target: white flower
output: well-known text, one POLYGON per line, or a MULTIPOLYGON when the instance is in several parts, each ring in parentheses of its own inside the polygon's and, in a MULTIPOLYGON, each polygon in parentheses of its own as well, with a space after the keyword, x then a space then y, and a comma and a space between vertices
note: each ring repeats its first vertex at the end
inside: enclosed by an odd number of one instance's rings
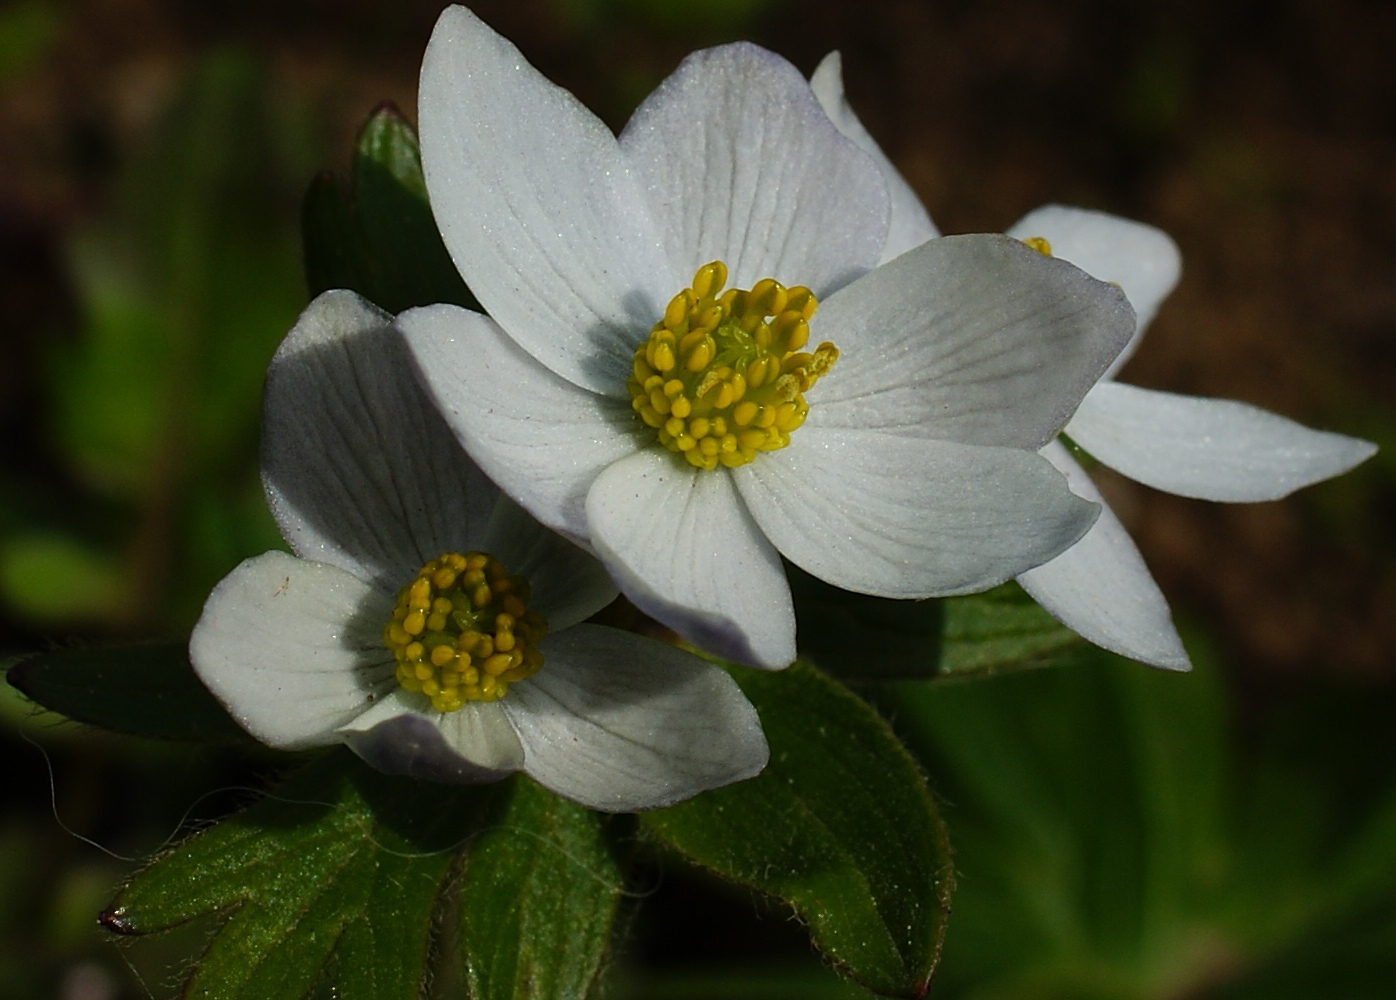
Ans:
POLYGON ((499 486, 543 522, 596 551, 630 600, 702 647, 753 664, 781 668, 795 656, 793 609, 781 557, 846 590, 905 598, 978 591, 1041 563, 1080 537, 1096 515, 1039 455, 1133 330, 1133 314, 1119 291, 999 235, 945 239, 874 270, 887 237, 888 193, 876 164, 834 129, 798 71, 768 51, 743 43, 695 53, 640 106, 619 138, 466 9, 445 11, 425 54, 420 91, 420 130, 427 187, 447 248, 489 317, 445 305, 409 311, 398 319, 426 384, 467 450, 499 486), (713 312, 717 341, 696 347, 683 338, 705 324, 719 270, 752 296, 733 300, 735 310, 769 295, 773 343, 794 329, 785 404, 763 403, 773 436, 745 434, 758 420, 734 387, 735 370, 757 385, 751 369, 722 360, 739 321, 713 312), (789 298, 758 282, 768 277, 791 286, 789 298))
MULTIPOLYGON (((278 527, 300 558, 274 551, 245 561, 213 591, 190 641, 191 659, 200 677, 242 726, 264 743, 290 750, 343 742, 378 769, 457 784, 491 780, 521 770, 559 794, 598 810, 627 811, 659 807, 760 772, 769 752, 755 712, 727 673, 695 656, 643 636, 580 622, 615 598, 615 589, 596 560, 542 527, 508 500, 472 465, 413 378, 407 353, 387 316, 351 292, 333 290, 311 303, 281 346, 269 369, 264 405, 263 480, 278 527), (406 628, 427 645, 447 634, 466 650, 467 614, 480 628, 472 637, 477 672, 451 648, 435 680, 405 690, 384 633, 401 627, 405 612, 395 615, 395 596, 439 555, 485 552, 531 584, 531 596, 513 580, 482 592, 435 577, 451 619, 406 628), (450 700, 449 669, 479 689, 492 688, 497 665, 508 688, 501 700, 468 700, 456 711, 437 711, 428 697, 450 700), (547 618, 548 632, 538 639, 535 612, 547 618)), ((404 655, 432 660, 440 650, 409 647, 404 655)))
MULTIPOLYGON (((1280 499, 1299 488, 1341 474, 1373 455, 1376 446, 1363 440, 1311 429, 1246 403, 1148 390, 1115 381, 1112 376, 1134 352, 1152 316, 1180 277, 1180 254, 1170 237, 1154 227, 1097 212, 1050 205, 1031 212, 1007 232, 1017 239, 1046 239, 1052 255, 1071 262, 1094 276, 1121 286, 1134 307, 1138 323, 1129 344, 1087 394, 1064 432, 1094 459, 1132 479, 1165 492, 1213 501, 1252 502, 1280 499)), ((1066 474, 1075 492, 1104 506, 1100 518, 1080 542, 1049 562, 1018 576, 1019 583, 1048 611, 1089 641, 1143 662, 1174 669, 1187 669, 1191 664, 1173 625, 1168 606, 1131 539, 1083 470, 1062 444, 1053 440, 1041 453, 1066 474)), ((892 230, 896 237, 883 252, 886 260, 939 236, 924 208, 854 115, 844 96, 838 53, 832 53, 817 69, 810 84, 837 126, 879 161, 892 194, 892 230)))

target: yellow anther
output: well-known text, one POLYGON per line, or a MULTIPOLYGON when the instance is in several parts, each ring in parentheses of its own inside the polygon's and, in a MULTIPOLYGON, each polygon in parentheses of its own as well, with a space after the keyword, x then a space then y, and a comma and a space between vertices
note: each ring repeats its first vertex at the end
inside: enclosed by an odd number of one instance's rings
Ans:
POLYGON ((522 577, 509 577, 500 563, 485 553, 450 553, 431 561, 399 592, 392 616, 384 628, 384 642, 398 660, 395 675, 402 688, 423 695, 438 712, 452 712, 470 701, 494 701, 506 695, 509 685, 530 676, 542 667, 543 659, 536 645, 547 630, 543 617, 527 610, 528 584, 522 577))
POLYGON ((644 423, 657 432, 660 442, 698 468, 734 467, 752 461, 758 451, 776 450, 789 444, 790 432, 803 424, 808 408, 803 396, 837 359, 837 351, 827 343, 811 354, 802 352, 810 336, 809 321, 818 306, 816 298, 806 286, 785 287, 771 277, 758 281, 750 290, 726 289, 727 269, 719 260, 697 270, 691 287, 674 296, 645 342, 636 348, 629 385, 633 408, 644 423))
POLYGON ((692 293, 700 300, 713 296, 725 286, 727 278, 727 269, 723 261, 714 261, 702 267, 696 272, 692 287, 692 293))
POLYGON ((664 325, 672 330, 676 328, 687 319, 691 304, 687 297, 692 293, 686 291, 675 296, 666 308, 664 325))
POLYGON ((1032 236, 1023 239, 1021 242, 1045 256, 1049 257, 1053 256, 1052 248, 1050 243, 1046 238, 1038 236, 1032 236))
POLYGON ((655 345, 649 356, 650 363, 659 373, 666 373, 672 370, 676 364, 672 343, 662 342, 655 345))
POLYGON ((711 338, 704 338, 695 345, 688 353, 685 360, 685 368, 690 372, 698 372, 704 370, 711 361, 715 349, 711 338))

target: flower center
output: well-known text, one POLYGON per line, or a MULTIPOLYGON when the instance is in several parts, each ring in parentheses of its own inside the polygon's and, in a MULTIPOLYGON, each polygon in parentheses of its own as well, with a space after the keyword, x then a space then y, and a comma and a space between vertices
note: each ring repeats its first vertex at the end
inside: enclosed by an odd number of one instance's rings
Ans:
POLYGON ((647 425, 657 430, 660 442, 698 468, 735 467, 752 461, 758 451, 769 451, 788 446, 791 433, 804 422, 809 408, 803 396, 838 358, 837 347, 823 342, 813 353, 801 351, 809 338, 809 321, 818 306, 813 294, 803 286, 788 288, 767 277, 748 290, 724 289, 728 269, 718 260, 697 270, 691 286, 673 297, 662 318, 635 352, 632 375, 627 384, 634 408, 647 425))
POLYGON ((426 694, 436 711, 457 711, 468 701, 495 701, 505 696, 509 685, 539 671, 544 660, 536 645, 548 629, 544 617, 527 609, 529 590, 526 578, 507 575, 501 562, 486 553, 447 553, 427 563, 412 581, 398 593, 392 618, 384 628, 384 642, 397 659, 396 678, 405 690, 426 694))
POLYGON ((1051 257, 1053 254, 1050 242, 1046 238, 1039 236, 1032 236, 1024 238, 1020 241, 1028 247, 1037 251, 1044 256, 1051 257))

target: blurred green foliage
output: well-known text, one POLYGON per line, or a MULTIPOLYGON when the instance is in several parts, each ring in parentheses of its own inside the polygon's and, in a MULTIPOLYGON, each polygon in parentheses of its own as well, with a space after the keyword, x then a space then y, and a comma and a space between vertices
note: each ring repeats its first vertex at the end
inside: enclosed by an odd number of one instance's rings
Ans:
POLYGON ((1251 749, 1242 749, 1216 663, 1193 641, 1197 670, 1187 676, 1153 672, 1094 650, 1069 667, 1004 676, 988 684, 897 685, 882 703, 937 781, 957 857, 958 893, 937 988, 948 999, 1095 998, 1116 1000, 1177 997, 1361 998, 1383 996, 1396 972, 1396 731, 1389 726, 1390 698, 1364 706, 1341 689, 1277 707, 1252 723, 1258 734, 1251 749))
POLYGON ((245 554, 280 544, 260 497, 255 462, 260 386, 270 355, 304 301, 293 207, 309 169, 292 113, 272 99, 263 68, 244 54, 220 51, 202 61, 151 144, 133 158, 118 180, 111 211, 72 240, 70 259, 83 321, 78 331, 49 340, 43 375, 51 419, 47 442, 78 488, 52 499, 18 485, 3 502, 36 515, 14 518, 0 540, 0 599, 36 623, 176 634, 190 626, 212 584, 245 554))
POLYGON ((61 14, 56 3, 45 0, 24 0, 10 4, 0 11, 0 86, 20 77, 46 55, 56 39, 62 23, 61 14))

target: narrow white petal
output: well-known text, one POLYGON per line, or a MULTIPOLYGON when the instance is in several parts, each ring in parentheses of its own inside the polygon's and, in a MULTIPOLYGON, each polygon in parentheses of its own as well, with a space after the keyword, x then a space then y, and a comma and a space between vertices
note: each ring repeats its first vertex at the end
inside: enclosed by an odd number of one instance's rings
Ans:
POLYGON ((843 589, 892 598, 919 598, 974 592, 993 586, 1049 559, 1080 538, 1095 518, 1099 508, 1072 495, 1061 475, 1037 454, 1015 449, 980 447, 866 431, 828 430, 806 426, 795 432, 789 447, 762 455, 754 462, 732 470, 741 493, 761 529, 786 557, 813 575, 843 589))
POLYGON ((499 486, 545 525, 583 543, 588 538, 583 507, 586 491, 600 470, 637 447, 636 437, 641 426, 629 404, 581 389, 540 365, 487 318, 455 306, 439 305, 406 311, 397 318, 397 326, 409 345, 422 380, 460 443, 499 486))
POLYGON ((561 536, 547 529, 506 497, 502 497, 480 547, 500 560, 510 574, 524 576, 529 581, 531 592, 529 608, 545 616, 550 631, 560 631, 586 619, 613 601, 619 592, 598 560, 561 536))
POLYGON ((846 287, 822 304, 812 321, 811 344, 830 339, 841 351, 836 365, 806 396, 810 406, 809 425, 874 429, 968 443, 1038 449, 1055 435, 1134 330, 1134 316, 1122 293, 1062 261, 1049 259, 1006 236, 950 236, 925 243, 846 287))
POLYGON ((1181 254, 1171 237, 1156 227, 1100 212, 1057 205, 1049 205, 1034 210, 1008 230, 1008 235, 1021 239, 1037 236, 1049 241, 1054 256, 1069 261, 1100 280, 1111 282, 1122 287, 1137 315, 1137 332, 1106 374, 1107 379, 1129 359, 1162 301, 1177 284, 1181 271, 1181 254))
POLYGON ((1041 453, 1066 475, 1072 491, 1083 498, 1102 504, 1100 517, 1080 541, 1052 560, 1019 576, 1017 581, 1049 613, 1084 638, 1098 646, 1151 665, 1178 670, 1190 669, 1191 663, 1172 622, 1168 605, 1126 530, 1102 498, 1089 477, 1059 442, 1052 442, 1041 453))
POLYGON ((684 277, 670 271, 643 197, 616 140, 607 127, 570 94, 549 82, 509 43, 463 7, 453 5, 440 16, 424 56, 419 91, 419 119, 423 168, 434 214, 457 267, 483 306, 526 350, 563 377, 598 392, 617 391, 629 373, 634 345, 656 320, 684 277))
POLYGON ((753 521, 725 470, 698 471, 662 448, 652 447, 617 462, 598 477, 588 496, 586 508, 594 546, 621 590, 637 606, 699 647, 725 658, 766 668, 783 668, 795 658, 795 626, 792 599, 778 554, 753 521))
POLYGON ((543 640, 544 668, 532 678, 513 686, 501 705, 512 719, 525 748, 525 771, 542 785, 587 807, 610 812, 629 812, 666 806, 704 791, 757 775, 768 761, 768 749, 756 712, 727 673, 691 654, 633 633, 585 624, 543 640))
POLYGON ((726 262, 733 287, 748 287, 767 276, 789 285, 806 285, 820 296, 874 267, 886 237, 888 206, 885 185, 874 162, 834 128, 799 71, 781 57, 747 42, 692 53, 637 110, 619 139, 662 230, 669 259, 685 280, 699 267, 717 258, 726 262))
POLYGON ((882 172, 891 202, 891 214, 888 235, 879 263, 886 262, 940 234, 916 194, 857 117, 846 98, 841 70, 841 54, 834 50, 823 59, 811 77, 810 84, 821 105, 840 132, 869 154, 882 172))
POLYGON ((213 590, 190 639, 190 659, 198 676, 243 728, 263 742, 281 749, 297 749, 336 742, 335 730, 356 717, 395 685, 393 657, 383 646, 381 635, 392 609, 392 598, 335 566, 304 561, 280 552, 270 552, 244 561, 213 590))
POLYGON ((262 474, 269 505, 285 538, 302 558, 335 564, 389 591, 401 586, 430 558, 461 547, 482 533, 499 491, 464 454, 415 377, 408 352, 391 326, 392 318, 352 292, 339 290, 323 293, 309 305, 272 359, 265 386, 262 440, 262 474))
POLYGON ((456 712, 441 713, 431 710, 423 695, 409 693, 395 686, 391 693, 376 702, 372 708, 339 730, 339 737, 371 765, 381 771, 450 784, 473 784, 497 780, 524 767, 523 747, 499 703, 470 702, 456 712))
POLYGON ((1096 459, 1128 477, 1159 490, 1193 498, 1232 502, 1254 502, 1278 499, 1302 487, 1343 473, 1371 456, 1377 448, 1368 441, 1333 433, 1313 430, 1262 409, 1236 401, 1186 396, 1144 389, 1115 382, 1102 382, 1088 395, 1066 429, 1071 438, 1096 459))

